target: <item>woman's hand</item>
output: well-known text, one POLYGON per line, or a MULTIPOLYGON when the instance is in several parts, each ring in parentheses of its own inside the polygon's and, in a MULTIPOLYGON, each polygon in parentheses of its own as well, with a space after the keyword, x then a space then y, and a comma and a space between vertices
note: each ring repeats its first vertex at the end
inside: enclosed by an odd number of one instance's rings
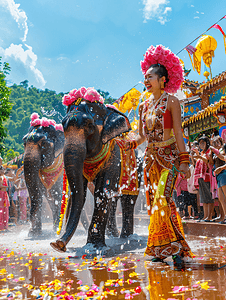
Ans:
POLYGON ((185 163, 181 163, 183 164, 180 164, 179 171, 183 172, 181 174, 181 176, 184 178, 182 179, 186 179, 190 178, 191 174, 190 171, 189 164, 185 163))
POLYGON ((128 140, 126 141, 125 142, 125 147, 126 151, 130 149, 130 141, 128 140))
POLYGON ((195 155, 199 155, 199 152, 197 148, 193 148, 193 151, 197 154, 195 155))
POLYGON ((222 172, 223 168, 221 167, 217 167, 219 168, 216 168, 214 172, 215 172, 216 176, 217 175, 222 172))

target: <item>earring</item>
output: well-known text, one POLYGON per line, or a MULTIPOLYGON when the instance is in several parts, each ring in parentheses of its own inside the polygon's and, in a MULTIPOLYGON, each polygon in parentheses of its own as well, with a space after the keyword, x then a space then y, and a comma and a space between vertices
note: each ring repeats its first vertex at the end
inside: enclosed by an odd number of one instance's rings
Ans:
POLYGON ((162 80, 161 85, 161 94, 165 93, 164 92, 164 82, 162 80))

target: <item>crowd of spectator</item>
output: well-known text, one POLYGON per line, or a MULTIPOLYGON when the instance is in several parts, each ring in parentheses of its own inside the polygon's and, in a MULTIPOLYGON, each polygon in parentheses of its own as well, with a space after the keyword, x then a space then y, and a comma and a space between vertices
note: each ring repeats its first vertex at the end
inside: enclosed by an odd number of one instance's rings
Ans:
POLYGON ((7 231, 9 223, 12 225, 21 224, 27 223, 29 219, 30 201, 28 193, 25 182, 24 176, 23 167, 17 170, 9 168, 4 168, 2 165, 2 159, 0 156, 0 231, 7 231))
POLYGON ((210 139, 204 135, 196 141, 192 143, 188 141, 188 149, 190 153, 190 165, 191 177, 187 180, 183 179, 183 174, 180 173, 177 179, 173 196, 181 217, 186 220, 197 220, 197 222, 218 222, 221 224, 226 224, 225 218, 226 212, 226 146, 220 136, 212 136, 210 139))

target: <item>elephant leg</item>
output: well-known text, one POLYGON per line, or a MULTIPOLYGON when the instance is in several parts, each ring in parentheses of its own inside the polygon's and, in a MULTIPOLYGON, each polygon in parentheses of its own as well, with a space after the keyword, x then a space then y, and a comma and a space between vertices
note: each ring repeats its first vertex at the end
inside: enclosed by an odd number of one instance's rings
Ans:
POLYGON ((113 167, 117 164, 119 166, 119 161, 115 160, 120 157, 120 152, 117 156, 117 148, 116 151, 114 150, 111 158, 103 171, 99 173, 95 183, 94 202, 94 210, 92 220, 89 228, 88 235, 87 243, 91 243, 99 247, 105 246, 105 231, 110 210, 111 210, 112 199, 116 197, 118 190, 117 186, 120 175, 120 167, 113 167))
POLYGON ((53 230, 56 231, 59 223, 59 210, 55 202, 57 201, 58 203, 58 200, 55 200, 52 194, 54 194, 54 192, 52 191, 47 191, 46 196, 46 198, 51 209, 53 218, 53 230))
POLYGON ((91 243, 96 247, 101 247, 105 246, 105 230, 109 213, 109 209, 111 201, 112 200, 106 197, 107 196, 101 197, 101 198, 95 195, 94 199, 95 203, 94 206, 94 210, 92 220, 88 231, 88 235, 87 244, 91 243))
POLYGON ((133 234, 134 215, 134 207, 138 196, 136 195, 122 195, 121 199, 122 213, 122 228, 120 237, 123 238, 125 238, 133 234))
POLYGON ((53 219, 53 230, 56 232, 59 224, 60 212, 61 207, 62 191, 62 178, 61 176, 49 191, 47 191, 47 199, 49 204, 52 211, 53 219))
POLYGON ((118 189, 118 184, 120 176, 121 168, 120 159, 120 150, 117 144, 112 151, 110 159, 102 170, 96 178, 95 183, 95 188, 94 197, 95 205, 92 220, 89 228, 88 235, 87 243, 91 243, 97 246, 105 246, 105 231, 108 219, 109 214, 111 210, 111 204, 113 208, 112 217, 112 221, 111 228, 116 228, 115 213, 117 202, 116 200, 112 205, 112 200, 117 197, 118 189))
POLYGON ((119 236, 119 232, 117 228, 116 216, 116 212, 118 197, 116 197, 112 199, 110 208, 109 215, 107 223, 106 234, 110 237, 117 237, 119 236))
POLYGON ((35 201, 35 200, 31 195, 31 205, 30 216, 31 228, 28 235, 29 236, 33 237, 34 236, 41 235, 42 233, 42 223, 41 218, 42 212, 42 208, 43 194, 40 193, 38 196, 38 200, 40 201, 35 201))

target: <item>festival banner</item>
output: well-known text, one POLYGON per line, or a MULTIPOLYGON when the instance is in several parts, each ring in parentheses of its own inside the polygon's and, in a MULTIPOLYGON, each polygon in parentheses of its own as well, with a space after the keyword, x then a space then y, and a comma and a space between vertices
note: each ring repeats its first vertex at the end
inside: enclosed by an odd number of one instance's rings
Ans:
POLYGON ((225 54, 226 52, 226 36, 223 30, 220 25, 216 24, 215 24, 212 26, 210 27, 213 28, 220 30, 221 34, 222 33, 224 40, 225 54))

